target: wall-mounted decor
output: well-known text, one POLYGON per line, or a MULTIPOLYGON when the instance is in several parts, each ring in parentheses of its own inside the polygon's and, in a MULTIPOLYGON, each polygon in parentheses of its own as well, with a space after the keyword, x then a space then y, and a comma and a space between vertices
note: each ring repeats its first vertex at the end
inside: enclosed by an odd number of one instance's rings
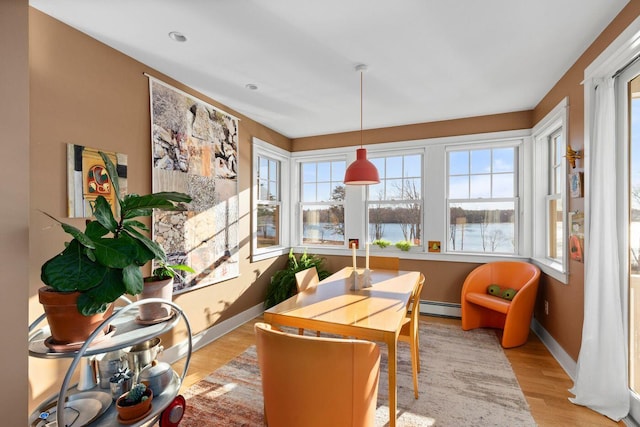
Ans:
POLYGON ((174 286, 174 294, 219 282, 239 275, 238 251, 239 219, 238 190, 238 119, 196 98, 150 77, 153 192, 177 191, 189 194, 193 199, 187 211, 181 212, 162 211, 153 213, 153 237, 165 250, 171 264, 186 264, 195 269, 196 273, 185 277, 183 281, 177 280, 174 286))
POLYGON ((436 253, 441 251, 441 242, 439 241, 428 241, 428 252, 436 252, 436 253))
POLYGON ((348 247, 351 248, 359 249, 359 239, 355 238, 351 238, 349 239, 348 240, 348 247))
POLYGON ((570 194, 572 198, 578 198, 583 197, 583 172, 572 172, 569 177, 570 183, 570 194))
POLYGON ((584 214, 580 212, 576 211, 569 213, 570 218, 569 223, 570 227, 569 240, 569 252, 570 258, 577 261, 584 262, 584 214))
MULTIPOLYGON (((108 155, 117 169, 120 187, 121 197, 127 193, 127 155, 73 144, 67 144, 67 174, 68 196, 68 217, 93 217, 93 204, 98 196, 103 195, 113 208, 117 209, 118 204, 114 202, 115 194, 103 161, 99 153, 101 151, 108 155)), ((118 212, 113 212, 116 217, 118 212)))

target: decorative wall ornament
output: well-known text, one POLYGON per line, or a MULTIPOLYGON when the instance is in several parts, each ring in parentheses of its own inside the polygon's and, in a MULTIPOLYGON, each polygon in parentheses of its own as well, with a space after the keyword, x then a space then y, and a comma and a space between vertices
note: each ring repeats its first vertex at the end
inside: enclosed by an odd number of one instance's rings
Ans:
POLYGON ((569 176, 569 180, 570 194, 572 198, 579 198, 583 197, 583 172, 571 172, 569 176))
POLYGON ((566 156, 565 156, 569 162, 572 168, 576 168, 576 160, 578 160, 582 159, 582 152, 579 150, 573 150, 570 145, 567 145, 566 152, 566 156))
POLYGON ((238 119, 192 96, 150 77, 153 192, 177 191, 189 194, 193 199, 186 212, 153 212, 153 237, 166 251, 170 264, 187 264, 196 270, 195 274, 188 275, 174 284, 174 294, 205 286, 239 276, 238 250, 239 220, 238 187, 238 119))
MULTIPOLYGON (((127 193, 127 155, 103 150, 96 149, 74 144, 67 144, 68 217, 83 217, 88 218, 93 216, 93 204, 98 196, 103 195, 113 208, 117 208, 118 204, 114 202, 115 195, 103 161, 99 153, 101 151, 108 155, 117 169, 121 193, 121 197, 127 193)), ((119 214, 114 211, 114 215, 119 214)))
POLYGON ((571 259, 581 262, 584 262, 584 213, 577 211, 569 212, 569 223, 570 227, 569 236, 569 254, 571 259))

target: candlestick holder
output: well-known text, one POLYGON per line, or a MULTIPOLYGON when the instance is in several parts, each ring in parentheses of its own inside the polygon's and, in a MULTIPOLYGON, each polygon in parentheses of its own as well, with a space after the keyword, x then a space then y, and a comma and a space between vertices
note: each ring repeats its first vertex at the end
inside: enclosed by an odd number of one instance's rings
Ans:
POLYGON ((361 289, 361 285, 359 277, 359 275, 355 269, 354 269, 351 274, 347 279, 350 286, 349 290, 356 291, 361 289))
POLYGON ((369 268, 365 268, 362 274, 360 274, 358 278, 361 283, 361 288, 367 288, 372 287, 372 284, 371 271, 369 268))

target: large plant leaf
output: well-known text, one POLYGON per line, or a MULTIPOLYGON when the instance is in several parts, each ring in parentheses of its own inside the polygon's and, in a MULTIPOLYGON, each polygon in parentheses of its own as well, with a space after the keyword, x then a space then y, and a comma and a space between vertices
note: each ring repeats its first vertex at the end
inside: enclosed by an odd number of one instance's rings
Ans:
POLYGON ((104 152, 99 152, 102 159, 105 164, 108 174, 111 180, 116 197, 119 203, 121 203, 120 193, 119 180, 116 167, 108 156, 104 152))
POLYGON ((84 246, 92 249, 94 248, 93 243, 90 236, 84 233, 77 228, 71 225, 62 222, 48 213, 41 211, 42 213, 60 224, 64 231, 69 234, 84 246))
MULTIPOLYGON (((177 203, 188 203, 192 201, 192 197, 187 194, 179 192, 159 192, 151 194, 153 195, 151 196, 163 198, 170 201, 177 203)), ((181 209, 180 205, 176 206, 181 209)))
POLYGON ((136 295, 141 293, 144 285, 142 273, 139 267, 131 266, 127 266, 122 272, 123 282, 127 293, 131 295, 136 295))
POLYGON ((122 269, 108 269, 102 281, 96 286, 88 290, 78 298, 78 308, 81 313, 85 315, 93 314, 105 311, 108 305, 127 292, 124 282, 122 269))
POLYGON ((136 229, 148 232, 149 231, 150 231, 147 225, 137 220, 133 219, 124 219, 123 222, 123 227, 130 230, 135 228, 136 229))
POLYGON ((103 225, 96 221, 89 221, 86 226, 85 233, 89 238, 94 239, 98 239, 104 236, 110 232, 103 225))
POLYGON ((137 262, 138 252, 138 247, 134 240, 124 234, 120 238, 116 239, 106 238, 102 238, 95 241, 96 248, 94 253, 98 262, 108 267, 121 269, 137 262))
POLYGON ((182 206, 174 204, 173 200, 186 201, 190 201, 191 197, 182 193, 174 192, 166 192, 141 196, 133 194, 126 196, 121 206, 121 214, 123 218, 128 219, 140 216, 151 216, 152 209, 173 210, 183 210, 182 206))
POLYGON ((104 227, 112 233, 116 233, 118 223, 113 215, 111 206, 106 199, 102 196, 98 196, 95 202, 93 209, 93 213, 97 221, 104 227))
POLYGON ((86 247, 90 249, 94 249, 95 247, 94 241, 88 236, 84 233, 78 229, 68 224, 60 223, 62 227, 65 232, 71 235, 81 244, 86 247))
POLYGON ((42 282, 58 291, 81 291, 89 289, 97 285, 102 280, 106 273, 106 267, 102 265, 92 262, 84 253, 84 248, 74 239, 69 244, 62 253, 52 258, 43 264, 41 271, 41 278, 42 282))
POLYGON ((161 262, 166 262, 166 254, 164 250, 160 245, 138 231, 134 228, 129 226, 130 225, 125 225, 125 232, 129 234, 132 238, 137 240, 143 247, 141 250, 145 249, 147 252, 140 252, 138 256, 139 262, 144 260, 143 264, 150 260, 155 259, 161 262))

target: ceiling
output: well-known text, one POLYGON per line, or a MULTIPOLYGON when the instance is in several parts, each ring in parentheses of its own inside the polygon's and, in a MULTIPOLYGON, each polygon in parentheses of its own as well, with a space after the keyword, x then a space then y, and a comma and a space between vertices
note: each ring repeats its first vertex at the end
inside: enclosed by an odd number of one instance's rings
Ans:
POLYGON ((30 5, 290 138, 357 130, 360 126, 360 75, 354 68, 360 62, 369 66, 363 77, 363 127, 367 129, 532 109, 622 9, 629 0, 397 0, 95 0, 30 0, 30 5), (180 44, 167 36, 172 30, 184 34, 188 40, 180 44), (256 90, 247 89, 248 83, 258 86, 256 90))

